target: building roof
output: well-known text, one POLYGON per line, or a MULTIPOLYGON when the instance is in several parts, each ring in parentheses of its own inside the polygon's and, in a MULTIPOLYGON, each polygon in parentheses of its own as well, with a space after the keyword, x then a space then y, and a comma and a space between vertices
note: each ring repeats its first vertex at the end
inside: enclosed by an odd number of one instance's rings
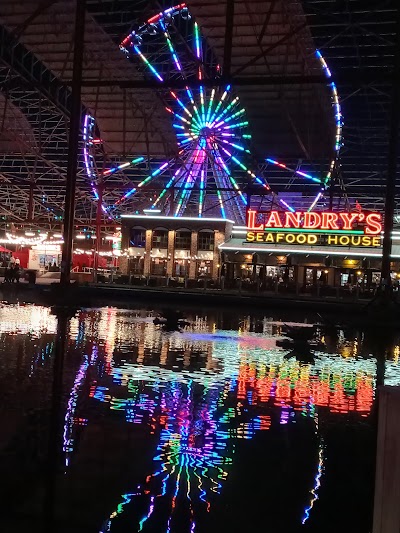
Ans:
MULTIPOLYGON (((335 177, 332 206, 351 207, 357 199, 365 209, 382 210, 389 130, 391 77, 393 71, 396 33, 396 4, 394 0, 378 3, 367 9, 361 0, 338 0, 332 3, 319 0, 235 0, 229 73, 242 81, 235 87, 246 109, 253 137, 252 151, 253 165, 284 198, 291 197, 295 203, 315 197, 316 184, 299 178, 293 170, 300 169, 323 175, 332 156, 334 129, 331 95, 326 84, 315 80, 323 74, 315 49, 322 51, 337 85, 344 117, 344 143, 335 177), (266 162, 266 157, 285 163, 286 169, 266 162)), ((0 112, 3 119, 0 134, 1 180, 0 195, 1 215, 13 222, 33 221, 42 224, 59 224, 62 218, 68 146, 67 130, 70 105, 69 86, 72 74, 73 30, 74 13, 70 1, 2 0, 0 7, 1 51, 0 56, 0 112)), ((166 1, 134 0, 105 1, 87 0, 83 77, 86 81, 101 82, 99 86, 84 85, 81 96, 84 109, 95 117, 104 146, 103 165, 117 164, 139 154, 146 155, 146 163, 110 177, 103 195, 111 205, 134 183, 146 176, 154 163, 176 156, 177 146, 171 122, 158 91, 139 84, 147 78, 138 65, 127 60, 118 48, 122 38, 155 13, 172 4, 166 1)), ((226 36, 230 29, 226 19, 227 0, 187 0, 188 7, 202 29, 210 50, 222 65, 225 61, 226 36)), ((96 206, 81 156, 77 185, 77 224, 94 224, 96 206)), ((122 212, 141 209, 148 198, 161 190, 164 182, 155 180, 151 188, 120 208, 122 212)), ((246 175, 238 169, 239 182, 246 184, 246 175)), ((160 53, 155 66, 165 63, 165 55, 160 53)), ((182 29, 182 41, 191 39, 182 29)))

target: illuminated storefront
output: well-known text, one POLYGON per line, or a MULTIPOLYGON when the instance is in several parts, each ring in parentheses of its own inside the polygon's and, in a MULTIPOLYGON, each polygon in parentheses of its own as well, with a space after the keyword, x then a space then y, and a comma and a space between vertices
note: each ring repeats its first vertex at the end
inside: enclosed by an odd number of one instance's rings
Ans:
POLYGON ((204 278, 211 280, 219 280, 219 246, 231 237, 233 222, 227 219, 158 216, 159 215, 122 215, 122 248, 123 254, 120 258, 120 266, 122 273, 136 276, 182 280, 196 280, 204 278))
MULTIPOLYGON (((313 287, 357 287, 361 290, 371 290, 379 283, 382 249, 382 216, 378 212, 287 212, 271 211, 263 213, 248 210, 246 226, 237 226, 231 221, 215 218, 170 217, 154 215, 123 216, 121 271, 133 275, 196 280, 207 278, 220 285, 222 277, 226 288, 236 284, 238 279, 258 284, 259 289, 271 290, 278 284, 297 292, 313 287)), ((400 232, 393 231, 392 268, 394 281, 399 280, 400 232)))
MULTIPOLYGON (((382 214, 373 212, 285 212, 271 211, 264 213, 248 210, 246 226, 235 226, 232 231, 232 237, 220 247, 223 272, 228 280, 240 278, 259 283, 262 288, 271 289, 277 285, 290 286, 297 292, 312 287, 357 287, 361 290, 374 288, 379 281, 382 250, 382 214)), ((398 262, 400 257, 399 235, 394 231, 393 236, 392 265, 394 279, 397 279, 398 262)))

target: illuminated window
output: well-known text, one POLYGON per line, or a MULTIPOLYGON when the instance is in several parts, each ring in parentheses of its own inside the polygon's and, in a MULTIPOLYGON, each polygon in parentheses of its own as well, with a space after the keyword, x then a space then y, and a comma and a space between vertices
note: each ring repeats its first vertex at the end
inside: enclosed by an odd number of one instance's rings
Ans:
POLYGON ((213 251, 214 249, 214 232, 210 231, 200 231, 198 235, 198 250, 207 251, 213 251))

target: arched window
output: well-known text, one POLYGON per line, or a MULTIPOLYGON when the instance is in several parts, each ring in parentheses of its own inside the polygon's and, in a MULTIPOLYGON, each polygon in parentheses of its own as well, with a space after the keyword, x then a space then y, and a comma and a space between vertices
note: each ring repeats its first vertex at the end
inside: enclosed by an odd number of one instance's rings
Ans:
POLYGON ((191 244, 191 232, 190 230, 182 229, 183 230, 178 230, 176 231, 175 240, 175 248, 179 250, 190 250, 191 244))
POLYGON ((169 248, 168 247, 168 230, 161 228, 154 230, 152 236, 152 248, 165 249, 169 248))
POLYGON ((213 251, 214 249, 214 232, 210 230, 200 230, 198 234, 198 250, 205 251, 213 251))
POLYGON ((144 248, 145 247, 146 237, 146 232, 145 228, 141 227, 132 227, 130 231, 130 242, 129 246, 132 247, 144 248))

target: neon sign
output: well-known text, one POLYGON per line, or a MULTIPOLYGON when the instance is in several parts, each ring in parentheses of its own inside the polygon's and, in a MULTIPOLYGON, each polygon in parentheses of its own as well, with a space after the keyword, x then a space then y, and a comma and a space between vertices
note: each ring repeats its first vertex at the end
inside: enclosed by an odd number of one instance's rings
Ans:
POLYGON ((284 212, 272 211, 263 215, 263 220, 256 210, 249 210, 247 216, 247 230, 246 241, 251 242, 311 245, 381 247, 382 214, 373 212, 365 213, 361 212, 353 213, 342 212, 338 213, 332 212, 284 212))

